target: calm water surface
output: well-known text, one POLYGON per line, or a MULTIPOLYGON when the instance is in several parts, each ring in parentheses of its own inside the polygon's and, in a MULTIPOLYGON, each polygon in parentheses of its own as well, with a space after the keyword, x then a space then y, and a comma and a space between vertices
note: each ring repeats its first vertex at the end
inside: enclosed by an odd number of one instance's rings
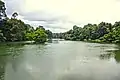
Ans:
POLYGON ((120 80, 120 49, 119 45, 112 44, 108 44, 88 43, 82 42, 68 41, 58 41, 60 42, 47 43, 43 45, 37 44, 39 45, 27 44, 26 45, 20 44, 0 44, 0 80, 120 80))

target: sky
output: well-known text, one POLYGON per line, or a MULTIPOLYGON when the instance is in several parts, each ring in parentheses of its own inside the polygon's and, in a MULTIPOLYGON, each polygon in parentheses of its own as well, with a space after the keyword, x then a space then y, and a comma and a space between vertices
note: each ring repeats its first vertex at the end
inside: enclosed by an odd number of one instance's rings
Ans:
POLYGON ((26 23, 28 23, 33 26, 36 27, 40 25, 44 26, 46 29, 50 29, 53 32, 64 32, 68 30, 72 29, 73 25, 76 25, 80 27, 83 27, 83 25, 90 23, 94 24, 95 23, 97 24, 103 21, 106 22, 113 23, 117 21, 120 21, 120 0, 2 0, 5 1, 7 10, 6 11, 9 16, 14 12, 18 12, 19 14, 19 18, 25 22, 26 23))

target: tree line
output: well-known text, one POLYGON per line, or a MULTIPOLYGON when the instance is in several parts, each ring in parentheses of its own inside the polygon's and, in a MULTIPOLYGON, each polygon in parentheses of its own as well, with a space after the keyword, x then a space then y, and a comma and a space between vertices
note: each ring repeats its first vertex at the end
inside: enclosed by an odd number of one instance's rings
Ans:
POLYGON ((120 43, 120 20, 119 22, 115 22, 113 25, 110 23, 102 22, 98 24, 90 24, 84 25, 83 29, 82 27, 78 27, 77 25, 75 25, 72 27, 74 28, 66 32, 62 33, 57 33, 53 34, 53 37, 56 38, 61 38, 66 40, 81 41, 86 41, 97 42, 101 42, 116 43, 120 43))
POLYGON ((38 26, 35 30, 31 25, 27 24, 26 24, 22 21, 17 19, 18 14, 19 13, 15 12, 11 15, 11 18, 8 18, 6 12, 5 4, 4 2, 0 0, 0 42, 8 42, 23 41, 34 41, 39 43, 43 43, 47 41, 47 39, 51 39, 52 37, 52 32, 49 30, 44 30, 46 29, 42 26, 38 26))

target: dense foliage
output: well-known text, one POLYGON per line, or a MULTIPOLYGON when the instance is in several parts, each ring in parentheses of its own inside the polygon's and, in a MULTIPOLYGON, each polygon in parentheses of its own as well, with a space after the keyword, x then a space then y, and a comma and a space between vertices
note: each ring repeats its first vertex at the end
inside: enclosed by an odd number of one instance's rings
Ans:
POLYGON ((36 42, 37 43, 43 43, 47 41, 47 35, 45 31, 46 30, 40 29, 42 28, 38 28, 34 31, 31 31, 26 33, 26 39, 31 40, 32 42, 32 40, 36 42))
POLYGON ((62 38, 68 40, 81 41, 85 41, 100 42, 108 42, 113 43, 111 42, 116 43, 120 43, 120 22, 116 22, 112 25, 111 23, 101 22, 101 23, 97 25, 98 24, 90 24, 84 25, 84 27, 82 28, 75 25, 72 27, 74 28, 64 33, 55 33, 54 36, 56 38, 62 38))
POLYGON ((35 29, 31 26, 28 24, 26 24, 22 21, 17 19, 18 13, 16 12, 13 13, 10 20, 9 18, 8 18, 5 11, 6 10, 5 5, 5 3, 1 1, 0 2, 0 42, 9 42, 13 41, 11 42, 16 41, 26 41, 24 40, 39 42, 37 43, 42 43, 48 40, 47 39, 47 38, 51 39, 52 35, 52 33, 50 30, 46 30, 42 27, 44 26, 40 26, 35 29))

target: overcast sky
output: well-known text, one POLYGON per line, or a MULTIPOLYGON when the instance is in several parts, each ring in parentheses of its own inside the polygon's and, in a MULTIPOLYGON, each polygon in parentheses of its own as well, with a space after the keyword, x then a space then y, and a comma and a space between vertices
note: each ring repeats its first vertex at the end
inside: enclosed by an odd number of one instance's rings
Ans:
POLYGON ((7 10, 7 14, 10 15, 15 11, 17 11, 19 14, 20 15, 19 18, 25 21, 25 22, 30 24, 34 26, 42 25, 46 28, 51 30, 54 32, 63 32, 68 30, 72 28, 72 26, 76 24, 77 25, 82 27, 84 24, 91 23, 98 23, 103 21, 108 22, 114 23, 116 21, 120 21, 120 1, 118 0, 4 0, 6 3, 7 10))

